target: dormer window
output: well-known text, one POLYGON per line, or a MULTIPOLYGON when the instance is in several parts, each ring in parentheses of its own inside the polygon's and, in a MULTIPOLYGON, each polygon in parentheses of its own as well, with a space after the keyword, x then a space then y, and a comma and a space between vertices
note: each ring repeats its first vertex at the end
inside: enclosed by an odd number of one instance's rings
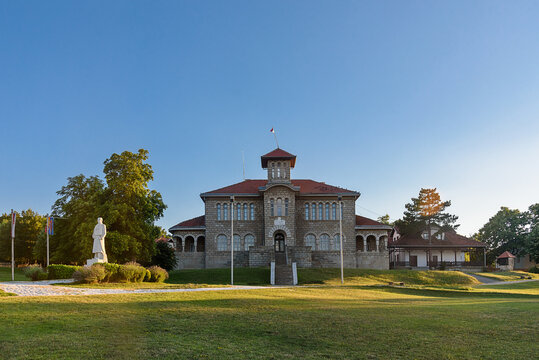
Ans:
POLYGON ((427 232, 424 232, 422 233, 422 237, 424 240, 428 240, 429 236, 428 238, 428 234, 427 232))

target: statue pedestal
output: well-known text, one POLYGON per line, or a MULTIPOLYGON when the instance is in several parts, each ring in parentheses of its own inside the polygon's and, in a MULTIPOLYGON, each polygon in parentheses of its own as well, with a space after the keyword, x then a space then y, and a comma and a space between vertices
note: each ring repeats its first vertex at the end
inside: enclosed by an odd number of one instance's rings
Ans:
POLYGON ((91 258, 93 259, 88 259, 86 264, 87 266, 91 266, 95 263, 103 263, 107 262, 103 259, 95 258, 91 258))

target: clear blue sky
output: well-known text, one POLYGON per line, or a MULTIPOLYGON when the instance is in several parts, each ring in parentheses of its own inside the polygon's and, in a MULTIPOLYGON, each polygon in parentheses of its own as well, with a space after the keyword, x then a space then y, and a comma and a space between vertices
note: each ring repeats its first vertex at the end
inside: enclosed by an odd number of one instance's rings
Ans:
POLYGON ((264 178, 258 157, 276 147, 268 129, 275 127, 282 148, 298 155, 294 178, 310 178, 362 192, 355 211, 371 218, 388 212, 392 219, 401 217, 405 203, 423 187, 437 187, 443 198, 452 200, 451 212, 459 215, 463 235, 477 231, 502 205, 523 210, 539 199, 539 2, 535 1, 306 1, 6 1, 0 2, 0 101, 1 141, 0 212, 30 208, 47 213, 68 176, 102 174, 103 161, 114 152, 147 148, 156 175, 151 187, 161 192, 168 208, 159 224, 167 227, 204 212, 199 193, 242 180, 242 150, 245 154, 247 178, 264 178))

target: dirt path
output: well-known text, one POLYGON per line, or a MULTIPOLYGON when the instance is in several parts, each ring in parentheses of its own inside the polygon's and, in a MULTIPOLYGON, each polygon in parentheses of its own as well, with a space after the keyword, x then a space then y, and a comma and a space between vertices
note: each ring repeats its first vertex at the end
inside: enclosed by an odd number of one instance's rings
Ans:
POLYGON ((486 277, 474 274, 475 273, 466 273, 469 275, 475 278, 482 283, 478 285, 502 285, 519 283, 535 281, 538 281, 539 279, 527 279, 523 280, 507 281, 501 281, 486 277))

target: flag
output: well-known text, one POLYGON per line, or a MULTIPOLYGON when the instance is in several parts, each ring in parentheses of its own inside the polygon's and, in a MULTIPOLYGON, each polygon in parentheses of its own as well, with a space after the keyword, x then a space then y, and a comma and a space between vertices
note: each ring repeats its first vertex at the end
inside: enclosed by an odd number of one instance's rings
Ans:
POLYGON ((16 213, 12 211, 11 228, 11 237, 14 238, 15 236, 15 231, 16 217, 16 213))
POLYGON ((48 217, 47 220, 47 231, 49 235, 54 235, 54 218, 52 217, 48 217))
POLYGON ((275 133, 274 129, 272 127, 270 131, 271 133, 275 133))

